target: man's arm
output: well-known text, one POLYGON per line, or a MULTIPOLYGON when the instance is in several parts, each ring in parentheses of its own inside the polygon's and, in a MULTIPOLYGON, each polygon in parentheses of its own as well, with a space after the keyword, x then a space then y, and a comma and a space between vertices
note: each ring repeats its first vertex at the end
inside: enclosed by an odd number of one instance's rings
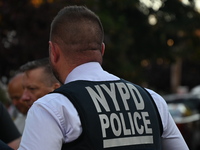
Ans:
POLYGON ((52 117, 50 112, 47 111, 41 107, 39 107, 36 105, 32 105, 32 106, 29 111, 27 116, 26 123, 22 138, 20 145, 19 150, 60 150, 62 145, 63 137, 63 135, 59 127, 59 121, 55 120, 56 118, 52 117))
POLYGON ((160 114, 163 126, 162 143, 162 149, 165 150, 189 150, 189 149, 179 130, 169 112, 167 104, 165 100, 158 94, 151 90, 148 90, 149 94, 150 93, 154 100, 158 109, 159 113, 160 114))
POLYGON ((70 101, 64 96, 60 94, 49 94, 44 97, 38 100, 33 104, 29 110, 26 121, 25 127, 20 145, 19 150, 60 150, 62 146, 62 144, 68 142, 72 141, 77 138, 78 138, 82 131, 80 120, 78 116, 78 114, 76 110, 70 101))

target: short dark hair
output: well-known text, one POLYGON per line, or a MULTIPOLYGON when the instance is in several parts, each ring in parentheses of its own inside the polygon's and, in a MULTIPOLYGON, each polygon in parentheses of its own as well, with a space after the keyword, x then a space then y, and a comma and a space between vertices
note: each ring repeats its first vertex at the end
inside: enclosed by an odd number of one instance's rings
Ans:
POLYGON ((49 58, 41 58, 43 59, 39 59, 31 61, 30 61, 20 67, 20 71, 24 72, 30 70, 35 69, 40 67, 44 67, 49 68, 50 66, 49 62, 49 58))
POLYGON ((55 77, 52 70, 49 62, 49 58, 41 58, 43 59, 39 59, 31 61, 30 61, 20 67, 20 72, 25 72, 39 68, 43 68, 44 70, 45 75, 47 76, 47 80, 51 82, 49 83, 52 84, 58 82, 58 81, 55 77))
POLYGON ((64 47, 70 47, 69 50, 77 51, 92 50, 101 50, 101 45, 103 41, 104 37, 104 33, 102 24, 98 16, 93 12, 86 7, 84 6, 78 6, 74 5, 76 6, 69 6, 65 7, 59 11, 57 15, 52 22, 51 26, 50 39, 51 41, 56 42, 60 44, 64 47))

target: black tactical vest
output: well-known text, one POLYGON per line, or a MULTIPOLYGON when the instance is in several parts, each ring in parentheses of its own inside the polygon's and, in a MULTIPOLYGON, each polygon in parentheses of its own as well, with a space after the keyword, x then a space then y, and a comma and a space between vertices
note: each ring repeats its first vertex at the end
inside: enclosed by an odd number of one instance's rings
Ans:
POLYGON ((83 131, 78 139, 70 143, 63 144, 62 150, 103 150, 101 149, 113 150, 161 150, 161 141, 162 125, 160 117, 156 106, 153 100, 147 91, 143 88, 139 86, 124 80, 119 80, 117 81, 102 81, 98 82, 86 81, 77 81, 71 82, 62 86, 54 91, 54 93, 60 93, 66 96, 73 104, 77 110, 80 117, 81 122, 83 131))

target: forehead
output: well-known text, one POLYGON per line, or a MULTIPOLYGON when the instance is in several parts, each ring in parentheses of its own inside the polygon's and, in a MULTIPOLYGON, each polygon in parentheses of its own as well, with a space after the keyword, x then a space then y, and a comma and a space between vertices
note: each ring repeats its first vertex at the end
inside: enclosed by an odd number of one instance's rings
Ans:
POLYGON ((22 83, 23 75, 25 74, 22 73, 17 75, 13 78, 12 78, 8 84, 8 88, 9 92, 11 90, 15 91, 13 90, 16 90, 20 89, 21 85, 22 87, 22 83))
POLYGON ((14 87, 12 86, 18 86, 22 83, 23 75, 25 74, 22 74, 18 75, 12 79, 11 80, 8 85, 8 86, 12 87, 10 86, 14 87))
POLYGON ((45 68, 40 68, 42 67, 34 69, 33 69, 25 72, 24 79, 25 82, 29 82, 27 81, 32 82, 38 82, 42 81, 44 76, 45 76, 44 69, 45 68))
POLYGON ((11 97, 15 96, 19 96, 23 93, 23 89, 22 82, 21 83, 17 85, 17 84, 13 86, 11 86, 8 88, 8 92, 11 97))

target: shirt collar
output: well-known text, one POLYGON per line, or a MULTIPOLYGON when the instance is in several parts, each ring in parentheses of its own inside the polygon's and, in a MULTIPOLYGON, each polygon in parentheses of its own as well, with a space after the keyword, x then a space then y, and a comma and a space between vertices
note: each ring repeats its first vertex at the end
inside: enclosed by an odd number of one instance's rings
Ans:
POLYGON ((90 63, 86 63, 76 67, 76 68, 73 69, 67 77, 65 81, 65 83, 67 83, 77 80, 81 80, 96 81, 100 81, 115 80, 119 80, 119 78, 103 70, 101 66, 98 62, 88 62, 90 63))

